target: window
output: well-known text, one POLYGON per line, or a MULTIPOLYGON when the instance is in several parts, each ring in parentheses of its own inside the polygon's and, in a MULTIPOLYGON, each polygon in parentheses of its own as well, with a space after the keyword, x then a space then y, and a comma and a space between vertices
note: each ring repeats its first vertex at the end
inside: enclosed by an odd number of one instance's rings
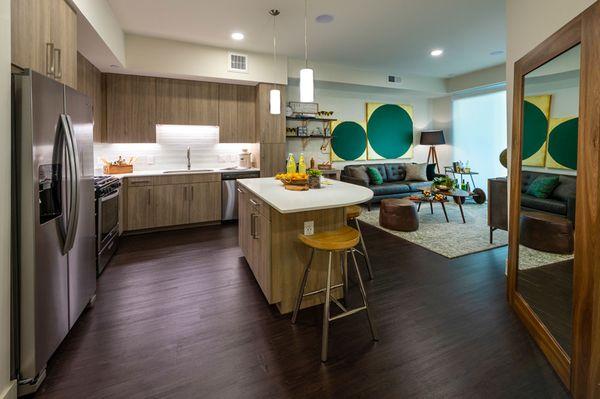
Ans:
POLYGON ((457 161, 468 162, 471 169, 479 173, 475 178, 476 185, 486 190, 488 178, 507 176, 507 170, 499 163, 499 156, 502 151, 507 148, 507 119, 506 90, 458 97, 452 100, 453 104, 452 110, 453 118, 453 158, 457 161))

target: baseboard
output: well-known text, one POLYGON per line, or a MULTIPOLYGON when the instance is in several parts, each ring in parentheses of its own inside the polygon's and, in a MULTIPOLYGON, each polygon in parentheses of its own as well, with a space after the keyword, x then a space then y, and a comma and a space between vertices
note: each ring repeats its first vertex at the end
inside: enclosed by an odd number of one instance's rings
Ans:
POLYGON ((16 399, 17 397, 17 381, 15 380, 11 380, 13 381, 10 381, 7 387, 1 392, 0 393, 0 399, 16 399))

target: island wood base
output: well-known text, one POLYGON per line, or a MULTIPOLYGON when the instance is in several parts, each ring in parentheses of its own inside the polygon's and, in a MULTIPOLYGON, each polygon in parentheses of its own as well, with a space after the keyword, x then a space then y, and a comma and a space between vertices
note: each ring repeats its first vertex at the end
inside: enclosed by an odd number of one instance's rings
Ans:
MULTIPOLYGON (((310 249, 298 240, 298 235, 304 233, 304 222, 312 220, 315 226, 315 233, 339 228, 346 223, 344 207, 284 214, 275 210, 248 190, 240 186, 238 190, 239 200, 239 238, 240 246, 263 293, 270 304, 275 304, 282 314, 292 312, 304 269, 309 259, 310 249)), ((328 256, 327 252, 317 251, 313 260, 306 290, 308 292, 324 288, 326 284, 328 256)), ((324 293, 305 298, 302 303, 302 308, 313 306, 324 302, 324 293)), ((341 282, 340 261, 341 255, 333 256, 333 280, 336 284, 341 282)), ((343 292, 340 287, 332 291, 335 298, 343 298, 343 292)))

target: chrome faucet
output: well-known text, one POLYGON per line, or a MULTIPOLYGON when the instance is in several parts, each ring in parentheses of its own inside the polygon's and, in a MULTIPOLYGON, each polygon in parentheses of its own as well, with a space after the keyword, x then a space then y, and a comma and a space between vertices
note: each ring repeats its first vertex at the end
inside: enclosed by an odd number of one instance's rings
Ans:
POLYGON ((187 169, 188 171, 191 170, 191 150, 189 146, 187 148, 187 169))

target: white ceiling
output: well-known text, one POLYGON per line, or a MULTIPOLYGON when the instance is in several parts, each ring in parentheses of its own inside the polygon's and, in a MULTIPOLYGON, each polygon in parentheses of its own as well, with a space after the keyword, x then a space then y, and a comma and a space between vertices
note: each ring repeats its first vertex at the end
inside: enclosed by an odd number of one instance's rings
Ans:
MULTIPOLYGON (((446 77, 465 73, 505 62, 505 55, 489 55, 494 51, 506 49, 505 0, 309 0, 309 60, 350 65, 355 67, 381 70, 391 73, 408 73, 427 76, 446 77), (332 14, 335 20, 328 24, 318 24, 314 18, 321 14, 332 14), (446 51, 442 57, 432 58, 428 52, 434 48, 442 48, 446 51)), ((296 58, 304 58, 304 1, 298 0, 107 0, 125 32, 228 48, 260 52, 272 52, 272 17, 268 15, 268 9, 277 8, 282 12, 277 19, 279 53, 296 58), (247 38, 239 43, 231 39, 230 34, 235 31, 243 32, 247 38)))

